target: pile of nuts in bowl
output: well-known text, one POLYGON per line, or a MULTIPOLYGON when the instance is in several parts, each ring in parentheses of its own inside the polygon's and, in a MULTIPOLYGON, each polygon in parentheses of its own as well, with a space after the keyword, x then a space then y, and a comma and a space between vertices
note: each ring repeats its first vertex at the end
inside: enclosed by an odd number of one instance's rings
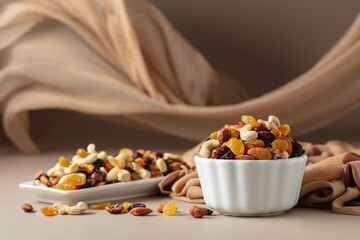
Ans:
POLYGON ((227 125, 218 131, 212 133, 208 139, 200 146, 198 155, 203 158, 224 159, 251 160, 259 159, 263 160, 278 159, 285 159, 302 156, 305 152, 301 145, 289 135, 290 131, 290 126, 286 124, 281 125, 280 121, 276 116, 270 115, 267 121, 259 119, 257 120, 252 116, 242 115, 242 121, 237 125, 227 125))
POLYGON ((95 144, 89 144, 86 150, 79 148, 70 162, 66 158, 61 156, 55 166, 50 169, 45 173, 42 169, 33 177, 33 184, 37 186, 52 187, 61 190, 73 190, 97 186, 119 182, 126 182, 130 181, 164 176, 171 172, 183 169, 188 169, 188 167, 181 157, 175 154, 169 153, 153 152, 149 150, 146 151, 141 149, 134 151, 128 148, 123 148, 114 156, 107 155, 105 151, 96 152, 95 144))

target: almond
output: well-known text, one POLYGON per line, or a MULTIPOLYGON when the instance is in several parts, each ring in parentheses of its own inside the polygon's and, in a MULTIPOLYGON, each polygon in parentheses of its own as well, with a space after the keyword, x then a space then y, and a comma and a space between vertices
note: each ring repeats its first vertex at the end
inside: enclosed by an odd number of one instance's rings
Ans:
POLYGON ((37 172, 33 178, 33 183, 35 186, 35 180, 37 180, 43 173, 44 175, 44 171, 43 170, 39 170, 41 171, 37 172))
POLYGON ((247 151, 247 154, 253 156, 255 158, 263 160, 270 160, 272 158, 272 154, 265 148, 257 147, 253 148, 252 148, 247 151))
POLYGON ((153 211, 149 208, 143 207, 138 207, 131 209, 130 212, 132 214, 135 216, 144 216, 149 214, 153 211))
POLYGON ((52 185, 48 178, 49 177, 47 177, 44 175, 43 174, 40 178, 40 182, 48 187, 51 187, 52 185))
POLYGON ((255 160, 255 158, 253 156, 249 155, 237 155, 239 156, 235 156, 234 159, 241 160, 255 160))
POLYGON ((51 179, 50 178, 50 182, 53 184, 51 185, 55 185, 59 182, 60 178, 59 177, 55 177, 51 179))
POLYGON ((167 204, 159 204, 155 207, 155 211, 156 210, 161 213, 163 212, 163 207, 167 204))

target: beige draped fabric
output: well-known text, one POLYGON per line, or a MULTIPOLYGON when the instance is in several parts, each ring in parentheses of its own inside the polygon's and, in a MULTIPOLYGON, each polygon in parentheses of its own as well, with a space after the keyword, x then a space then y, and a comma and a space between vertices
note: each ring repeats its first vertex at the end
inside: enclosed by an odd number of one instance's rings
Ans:
POLYGON ((229 77, 216 71, 198 51, 194 49, 155 7, 146 1, 138 0, 36 0, 12 1, 2 8, 0 15, 0 111, 6 135, 22 152, 33 153, 39 150, 29 134, 29 112, 33 110, 50 109, 60 109, 77 112, 111 121, 138 126, 193 140, 200 140, 213 129, 217 129, 226 122, 237 122, 242 114, 250 114, 264 118, 270 113, 278 116, 284 121, 292 125, 292 133, 297 134, 307 132, 329 123, 360 106, 360 17, 358 17, 344 36, 312 69, 285 85, 257 98, 247 100, 246 93, 240 85, 229 77))
MULTIPOLYGON (((360 215, 360 149, 356 149, 349 144, 341 141, 330 141, 325 144, 320 144, 302 143, 308 157, 308 161, 305 170, 298 205, 305 207, 330 208, 336 213, 343 214, 360 215)), ((167 175, 159 184, 159 188, 163 194, 169 194, 172 198, 193 203, 204 203, 202 191, 197 172, 182 170, 167 175)), ((194 155, 197 154, 198 148, 196 147, 187 152, 183 156, 187 163, 191 166, 195 166, 193 159, 194 155)))

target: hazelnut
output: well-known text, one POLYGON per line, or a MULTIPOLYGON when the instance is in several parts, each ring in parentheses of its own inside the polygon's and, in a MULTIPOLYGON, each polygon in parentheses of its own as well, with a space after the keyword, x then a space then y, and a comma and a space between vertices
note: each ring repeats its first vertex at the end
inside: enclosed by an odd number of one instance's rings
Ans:
POLYGON ((103 182, 104 180, 104 178, 102 174, 98 172, 94 172, 90 177, 92 179, 96 181, 97 182, 103 182))
POLYGON ((23 211, 28 212, 32 212, 33 210, 33 206, 31 204, 27 203, 23 203, 22 206, 21 205, 23 211))
POLYGON ((231 131, 227 128, 222 128, 222 129, 218 131, 217 135, 217 139, 221 142, 219 143, 223 143, 227 141, 231 138, 231 131))
POLYGON ((190 214, 195 218, 201 218, 205 215, 205 211, 201 208, 194 205, 189 209, 190 214))

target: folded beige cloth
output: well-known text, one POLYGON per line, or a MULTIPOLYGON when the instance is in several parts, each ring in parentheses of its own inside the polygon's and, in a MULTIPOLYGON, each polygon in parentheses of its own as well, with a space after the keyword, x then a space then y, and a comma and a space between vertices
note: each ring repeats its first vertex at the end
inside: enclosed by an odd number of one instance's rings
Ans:
MULTIPOLYGON (((6 135, 22 152, 31 153, 39 151, 30 134, 29 112, 34 110, 51 109, 60 109, 77 112, 106 120, 162 132, 193 140, 202 140, 213 129, 217 129, 225 123, 236 123, 241 115, 245 113, 264 118, 270 114, 275 114, 293 127, 292 135, 311 131, 330 122, 359 107, 360 103, 360 83, 359 79, 360 59, 360 17, 357 18, 343 37, 314 67, 289 83, 262 96, 248 100, 241 86, 230 78, 218 73, 197 50, 193 48, 152 4, 141 0, 17 0, 1 6, 0 21, 0 113, 6 135)), ((49 136, 49 142, 57 139, 49 136)))
MULTIPOLYGON (((306 207, 332 208, 332 212, 346 214, 360 215, 360 149, 356 149, 349 144, 341 141, 330 141, 323 145, 319 144, 302 143, 308 157, 308 161, 305 170, 298 205, 306 207)), ((197 172, 179 170, 168 175, 159 183, 159 187, 162 193, 167 194, 176 199, 194 203, 204 203, 202 192, 197 172)), ((198 149, 195 147, 183 155, 189 165, 194 164, 192 159, 198 149)))

